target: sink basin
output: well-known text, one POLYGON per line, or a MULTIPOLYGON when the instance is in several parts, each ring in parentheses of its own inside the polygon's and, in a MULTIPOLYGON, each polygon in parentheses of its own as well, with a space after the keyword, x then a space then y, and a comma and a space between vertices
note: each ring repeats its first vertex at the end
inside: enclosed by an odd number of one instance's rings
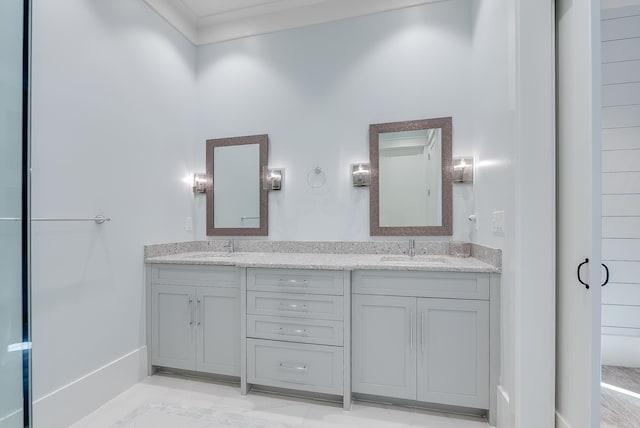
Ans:
POLYGON ((408 263, 421 264, 443 264, 448 263, 447 259, 441 256, 422 255, 414 256, 413 258, 407 255, 397 255, 395 256, 382 256, 380 259, 381 262, 386 263, 400 263, 404 264, 408 263))

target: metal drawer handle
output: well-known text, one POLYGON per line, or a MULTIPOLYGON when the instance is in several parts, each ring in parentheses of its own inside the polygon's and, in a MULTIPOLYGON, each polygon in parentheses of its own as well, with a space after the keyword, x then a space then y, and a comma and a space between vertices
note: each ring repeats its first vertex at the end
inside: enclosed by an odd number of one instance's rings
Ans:
POLYGON ((306 304, 286 304, 282 302, 279 303, 279 304, 282 310, 297 310, 304 311, 308 310, 308 308, 306 304))
POLYGON ((197 299, 196 307, 197 319, 197 325, 200 326, 202 321, 202 312, 200 307, 201 303, 201 299, 197 299))
POLYGON ((306 365, 300 365, 302 366, 297 365, 293 365, 288 363, 281 362, 279 365, 282 369, 298 371, 299 372, 306 372, 308 369, 306 365))
POLYGON ((425 348, 424 329, 424 312, 421 312, 421 346, 422 352, 424 355, 425 348))
POLYGON ((295 335, 306 336, 307 334, 307 330, 305 329, 289 329, 281 327, 280 327, 278 331, 279 334, 286 334, 295 335))
POLYGON ((188 303, 189 317, 189 321, 188 325, 192 327, 194 323, 193 318, 193 299, 191 298, 190 297, 188 303))
POLYGON ((410 312, 410 349, 413 350, 414 348, 414 316, 413 312, 410 312))
POLYGON ((302 281, 295 280, 291 280, 279 279, 279 285, 286 286, 295 286, 299 285, 303 286, 307 286, 308 284, 307 280, 300 280, 302 281))

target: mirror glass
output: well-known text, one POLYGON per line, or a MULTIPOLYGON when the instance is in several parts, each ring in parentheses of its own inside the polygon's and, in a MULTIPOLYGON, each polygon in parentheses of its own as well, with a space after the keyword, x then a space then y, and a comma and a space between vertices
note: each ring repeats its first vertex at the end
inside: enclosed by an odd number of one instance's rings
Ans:
POLYGON ((253 136, 207 140, 207 234, 228 236, 243 235, 267 235, 268 214, 266 190, 261 189, 261 170, 267 163, 267 135, 253 136))
POLYGON ((451 118, 441 118, 423 120, 370 125, 370 152, 372 167, 371 206, 371 235, 451 235, 451 118))

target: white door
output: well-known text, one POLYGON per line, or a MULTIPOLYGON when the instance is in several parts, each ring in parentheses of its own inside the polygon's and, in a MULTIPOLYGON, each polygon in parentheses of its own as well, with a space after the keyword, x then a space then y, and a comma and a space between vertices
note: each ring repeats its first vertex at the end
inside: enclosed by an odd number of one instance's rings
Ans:
POLYGON ((556 4, 557 36, 557 137, 557 326, 556 393, 557 427, 587 428, 599 426, 600 394, 601 223, 600 147, 601 143, 600 106, 600 0, 579 1, 571 0, 558 0, 556 4), (588 289, 578 279, 578 265, 586 261, 579 270, 581 280, 589 285, 588 289))

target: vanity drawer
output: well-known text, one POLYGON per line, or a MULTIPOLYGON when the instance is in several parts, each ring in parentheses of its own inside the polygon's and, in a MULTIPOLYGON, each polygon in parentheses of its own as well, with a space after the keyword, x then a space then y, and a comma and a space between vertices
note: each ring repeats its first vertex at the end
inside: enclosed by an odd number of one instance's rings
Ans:
POLYGON ((339 321, 323 320, 315 320, 295 318, 253 315, 247 315, 247 336, 256 338, 277 340, 338 346, 343 346, 343 322, 339 321))
POLYGON ((231 287, 240 287, 240 270, 234 266, 207 266, 189 265, 167 264, 153 264, 151 271, 151 284, 202 286, 231 287))
POLYGON ((359 270, 353 272, 353 294, 362 294, 406 296, 465 299, 489 300, 490 284, 490 275, 483 273, 435 272, 413 272, 391 271, 359 270))
POLYGON ((303 293, 316 294, 343 295, 344 289, 343 271, 319 270, 273 269, 267 269, 249 268, 247 271, 247 290, 303 293))
POLYGON ((342 321, 344 310, 343 296, 317 295, 261 292, 249 291, 247 294, 247 313, 255 315, 266 315, 331 320, 335 320, 342 321))
POLYGON ((247 339, 247 379, 249 383, 323 393, 339 395, 343 395, 343 348, 321 345, 313 345, 254 339, 247 339))

